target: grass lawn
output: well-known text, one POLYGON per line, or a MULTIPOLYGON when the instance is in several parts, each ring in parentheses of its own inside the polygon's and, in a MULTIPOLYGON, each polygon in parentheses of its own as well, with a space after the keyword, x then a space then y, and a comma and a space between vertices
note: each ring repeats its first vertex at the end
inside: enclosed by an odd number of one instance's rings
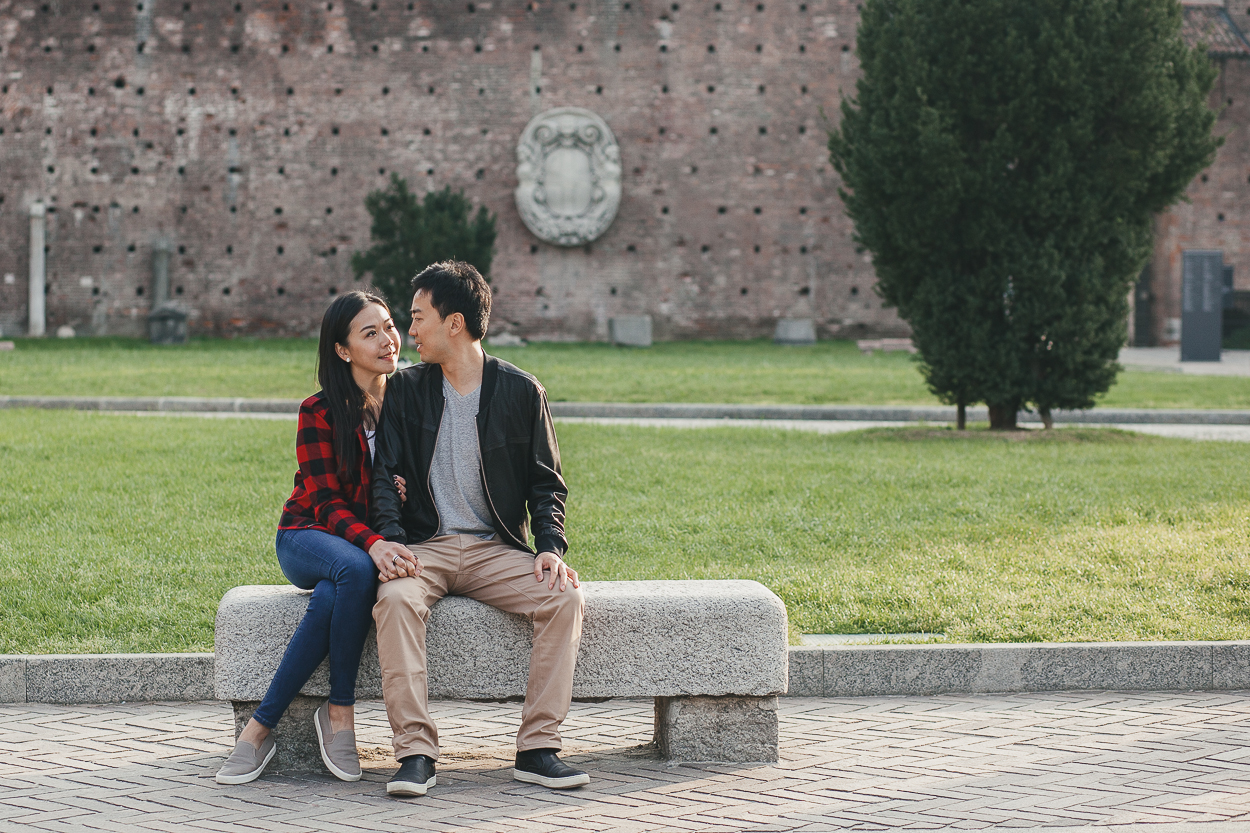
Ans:
MULTIPOLYGON (((801 632, 944 632, 954 641, 1250 639, 1250 493, 1244 444, 1186 442, 1082 428, 1009 436, 930 429, 893 429, 829 436, 748 428, 684 430, 563 424, 559 429, 570 488, 570 560, 586 579, 754 578, 786 600, 794 629, 801 632)), ((0 416, 0 652, 210 651, 216 602, 234 584, 284 582, 272 552, 273 530, 294 469, 294 422, 109 415, 11 410, 0 416)))
MULTIPOLYGON (((903 353, 862 355, 850 341, 825 342, 809 347, 783 347, 764 342, 668 342, 637 351, 603 344, 535 344, 522 348, 494 348, 490 351, 535 374, 547 387, 552 399, 569 401, 899 405, 939 404, 927 391, 911 357, 903 353)), ((65 339, 19 340, 16 351, 0 353, 0 395, 162 395, 301 398, 316 390, 314 340, 205 340, 178 347, 153 347, 138 339, 65 339)), ((1189 376, 1142 371, 1126 371, 1101 403, 1113 407, 1250 408, 1250 378, 1189 376)))

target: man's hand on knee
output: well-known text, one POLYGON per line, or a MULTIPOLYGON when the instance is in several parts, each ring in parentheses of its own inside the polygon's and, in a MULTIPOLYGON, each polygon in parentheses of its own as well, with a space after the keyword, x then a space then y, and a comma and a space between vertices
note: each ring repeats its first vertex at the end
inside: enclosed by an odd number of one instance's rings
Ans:
POLYGON ((557 554, 550 552, 544 552, 538 554, 535 560, 534 572, 537 582, 543 582, 543 571, 551 571, 547 588, 552 589, 558 584, 561 591, 566 590, 566 582, 571 582, 573 587, 578 588, 580 586, 577 572, 565 564, 557 554))
POLYGON ((405 546, 399 543, 382 540, 374 543, 370 548, 368 553, 379 571, 379 579, 383 582, 398 578, 410 576, 415 577, 421 573, 422 567, 418 558, 405 546))

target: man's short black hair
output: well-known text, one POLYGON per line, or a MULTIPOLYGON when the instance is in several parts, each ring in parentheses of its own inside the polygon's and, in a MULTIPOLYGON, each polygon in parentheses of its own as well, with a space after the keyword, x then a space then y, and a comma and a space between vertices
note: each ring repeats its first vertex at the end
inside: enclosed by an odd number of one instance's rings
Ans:
POLYGON ((487 332, 491 308, 491 291, 486 281, 472 265, 458 261, 447 261, 430 265, 419 273, 412 281, 413 292, 427 292, 432 306, 442 319, 457 312, 463 316, 467 330, 475 340, 481 340, 487 332))

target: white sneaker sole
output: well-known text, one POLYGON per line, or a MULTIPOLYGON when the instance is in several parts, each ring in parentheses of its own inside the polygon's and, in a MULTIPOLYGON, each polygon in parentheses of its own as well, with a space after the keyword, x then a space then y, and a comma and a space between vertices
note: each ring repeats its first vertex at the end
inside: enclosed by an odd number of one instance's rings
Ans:
POLYGON ((214 777, 217 784, 224 785, 238 785, 252 782, 258 778, 276 753, 276 743, 267 754, 259 766, 252 772, 234 776, 222 775, 219 773, 214 777))
POLYGON ((539 785, 553 789, 569 789, 589 784, 590 776, 584 773, 560 778, 553 778, 513 768, 513 776, 515 780, 539 785))
POLYGON ((314 724, 317 736, 320 755, 327 769, 339 779, 348 782, 355 782, 360 780, 362 773, 351 774, 344 771, 335 765, 327 754, 320 721, 318 714, 327 706, 323 705, 314 712, 314 724))
POLYGON ((436 774, 423 784, 419 782, 392 781, 387 783, 386 788, 387 795, 394 795, 402 797, 417 797, 425 795, 428 789, 436 785, 437 777, 436 774))

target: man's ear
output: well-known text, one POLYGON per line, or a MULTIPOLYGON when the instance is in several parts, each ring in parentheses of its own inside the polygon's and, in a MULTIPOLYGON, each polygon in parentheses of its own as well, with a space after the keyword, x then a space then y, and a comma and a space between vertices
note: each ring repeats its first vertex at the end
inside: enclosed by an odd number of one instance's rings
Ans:
POLYGON ((463 314, 456 312, 450 315, 448 319, 449 331, 449 335, 453 337, 459 333, 465 331, 465 320, 463 314))

